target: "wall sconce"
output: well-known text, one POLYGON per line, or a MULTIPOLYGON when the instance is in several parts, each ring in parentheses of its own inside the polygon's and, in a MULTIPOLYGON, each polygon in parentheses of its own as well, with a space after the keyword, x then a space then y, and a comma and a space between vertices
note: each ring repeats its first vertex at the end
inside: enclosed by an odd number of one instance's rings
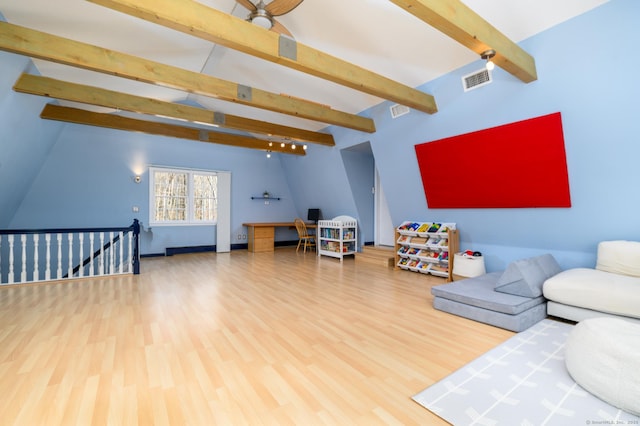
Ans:
POLYGON ((492 71, 495 67, 495 65, 492 61, 491 59, 495 56, 496 52, 495 50, 491 49, 485 51, 481 54, 481 58, 487 61, 485 66, 488 71, 492 71))
POLYGON ((136 175, 134 178, 134 182, 138 184, 141 182, 141 177, 140 175, 136 175))

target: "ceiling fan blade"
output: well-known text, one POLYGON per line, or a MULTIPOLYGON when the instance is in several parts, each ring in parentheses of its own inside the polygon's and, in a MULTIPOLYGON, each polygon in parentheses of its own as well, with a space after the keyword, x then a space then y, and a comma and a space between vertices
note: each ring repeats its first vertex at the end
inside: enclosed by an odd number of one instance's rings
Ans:
POLYGON ((237 2, 238 3, 247 9, 252 12, 256 10, 257 10, 257 8, 251 1, 247 0, 236 0, 237 2))
POLYGON ((279 16, 287 13, 291 11, 301 4, 303 0, 274 0, 265 7, 266 11, 273 16, 279 16))
POLYGON ((292 38, 294 38, 292 34, 280 23, 277 20, 273 19, 273 25, 271 29, 270 30, 280 34, 283 34, 288 36, 292 38))

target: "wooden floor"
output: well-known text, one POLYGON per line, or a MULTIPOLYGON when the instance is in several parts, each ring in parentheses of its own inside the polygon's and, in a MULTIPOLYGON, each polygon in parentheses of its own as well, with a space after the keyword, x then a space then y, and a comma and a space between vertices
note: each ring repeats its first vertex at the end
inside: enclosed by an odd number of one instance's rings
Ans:
POLYGON ((295 252, 295 248, 279 248, 273 253, 211 253, 142 259, 142 275, 0 289, 0 423, 4 425, 165 425, 304 425, 447 424, 411 400, 412 396, 510 337, 513 333, 434 310, 429 288, 442 279, 358 263, 347 257, 342 264, 336 259, 295 252))

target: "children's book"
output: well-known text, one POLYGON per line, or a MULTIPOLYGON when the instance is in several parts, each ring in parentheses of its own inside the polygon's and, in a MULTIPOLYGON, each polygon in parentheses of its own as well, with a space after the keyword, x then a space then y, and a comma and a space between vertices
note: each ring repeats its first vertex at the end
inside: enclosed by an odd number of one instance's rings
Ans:
POLYGON ((433 223, 429 229, 428 228, 428 232, 433 233, 431 232, 436 232, 440 229, 441 225, 440 223, 433 223))

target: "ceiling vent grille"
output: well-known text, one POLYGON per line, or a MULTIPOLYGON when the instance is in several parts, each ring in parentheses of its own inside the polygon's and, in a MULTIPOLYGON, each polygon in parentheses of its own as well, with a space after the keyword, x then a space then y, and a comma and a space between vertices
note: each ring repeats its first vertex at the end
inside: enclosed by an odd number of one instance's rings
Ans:
POLYGON ((396 104, 390 107, 390 109, 391 115, 393 119, 397 118, 410 112, 410 108, 406 106, 398 104, 396 104))
POLYGON ((487 69, 483 69, 464 76, 462 78, 463 87, 465 92, 478 88, 491 83, 492 81, 491 74, 487 69))

